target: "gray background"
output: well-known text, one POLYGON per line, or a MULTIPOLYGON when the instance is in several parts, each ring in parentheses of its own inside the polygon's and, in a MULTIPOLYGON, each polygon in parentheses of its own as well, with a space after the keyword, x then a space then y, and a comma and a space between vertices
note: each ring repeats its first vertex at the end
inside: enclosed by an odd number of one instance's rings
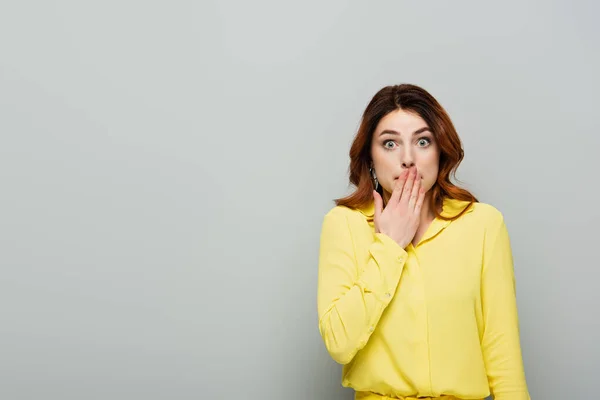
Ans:
POLYGON ((316 310, 317 254, 321 220, 334 198, 347 193, 348 150, 363 110, 373 94, 383 85, 407 82, 423 85, 447 108, 463 140, 466 156, 457 177, 483 201, 495 205, 506 215, 515 257, 524 362, 533 399, 583 399, 597 392, 600 357, 598 313, 598 224, 599 125, 597 114, 599 88, 598 5, 592 2, 425 2, 131 1, 1 1, 0 6, 0 266, 0 399, 351 399, 352 391, 340 387, 340 368, 327 355, 318 333, 316 310))

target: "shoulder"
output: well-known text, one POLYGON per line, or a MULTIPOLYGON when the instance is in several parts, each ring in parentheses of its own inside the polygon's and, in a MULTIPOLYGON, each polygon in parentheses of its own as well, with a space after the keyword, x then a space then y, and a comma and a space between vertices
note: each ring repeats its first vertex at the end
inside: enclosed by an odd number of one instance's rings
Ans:
POLYGON ((369 229, 369 226, 373 223, 372 216, 369 212, 369 208, 368 207, 364 209, 352 208, 345 206, 340 206, 336 205, 328 210, 323 217, 323 225, 338 225, 339 227, 343 226, 351 230, 361 229, 369 229))
POLYGON ((321 225, 321 243, 337 243, 337 245, 342 245, 342 243, 352 243, 356 237, 361 237, 371 230, 365 216, 358 210, 343 206, 335 206, 330 209, 324 214, 321 225))
POLYGON ((470 229, 489 231, 494 229, 502 225, 504 221, 504 217, 500 210, 491 204, 487 203, 477 202, 472 203, 468 201, 448 198, 445 198, 443 205, 442 216, 454 218, 455 216, 460 215, 456 220, 459 226, 466 227, 470 229))
POLYGON ((503 215, 497 208, 492 205, 487 203, 477 202, 472 203, 468 201, 448 198, 445 198, 443 202, 442 216, 453 217, 462 213, 462 217, 465 217, 471 221, 477 221, 481 223, 493 223, 503 219, 503 215))
POLYGON ((498 208, 491 204, 487 203, 478 202, 472 204, 473 210, 473 214, 482 219, 493 221, 495 221, 503 219, 503 214, 498 208))
POLYGON ((486 231, 495 230, 503 226, 505 223, 503 214, 498 208, 491 204, 478 202, 472 205, 473 209, 472 214, 473 219, 479 224, 481 224, 486 231))
POLYGON ((360 209, 355 209, 344 206, 334 206, 327 211, 324 216, 324 219, 336 220, 343 219, 347 220, 350 222, 362 221, 366 221, 367 217, 360 209))

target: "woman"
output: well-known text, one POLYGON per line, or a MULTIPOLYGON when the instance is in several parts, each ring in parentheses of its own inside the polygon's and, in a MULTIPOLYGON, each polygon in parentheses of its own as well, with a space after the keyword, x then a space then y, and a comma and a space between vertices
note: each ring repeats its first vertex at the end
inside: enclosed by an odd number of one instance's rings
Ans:
POLYGON ((336 201, 336 205, 324 216, 320 242, 318 291, 319 329, 327 349, 334 360, 343 365, 343 385, 355 389, 355 399, 482 399, 493 393, 495 400, 529 400, 521 353, 512 254, 506 226, 501 213, 491 205, 481 203, 468 191, 451 183, 450 178, 464 157, 461 142, 447 113, 428 92, 417 86, 406 84, 382 88, 369 103, 350 151, 350 182, 357 187, 353 194, 336 201))

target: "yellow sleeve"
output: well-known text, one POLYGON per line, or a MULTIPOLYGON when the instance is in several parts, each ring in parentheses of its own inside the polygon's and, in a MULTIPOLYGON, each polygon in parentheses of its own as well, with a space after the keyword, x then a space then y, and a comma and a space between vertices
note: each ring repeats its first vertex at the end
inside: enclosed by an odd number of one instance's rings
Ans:
POLYGON ((499 225, 486 235, 486 243, 484 255, 482 277, 482 302, 484 322, 484 332, 482 340, 482 347, 490 388, 495 400, 530 400, 525 378, 519 335, 519 327, 516 296, 516 288, 512 252, 508 232, 504 221, 501 216, 499 225))
POLYGON ((358 351, 364 347, 380 318, 395 292, 407 255, 406 251, 388 236, 381 233, 374 234, 374 240, 369 246, 369 256, 364 259, 357 260, 353 243, 352 226, 347 215, 348 211, 335 207, 324 217, 320 239, 318 283, 318 302, 319 330, 328 351, 334 360, 341 364, 348 364, 358 351))

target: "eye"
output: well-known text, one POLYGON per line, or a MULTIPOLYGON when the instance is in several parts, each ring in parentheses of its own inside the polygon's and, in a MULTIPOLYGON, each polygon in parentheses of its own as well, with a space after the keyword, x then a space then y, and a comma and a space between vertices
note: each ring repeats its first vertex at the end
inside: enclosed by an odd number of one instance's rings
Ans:
POLYGON ((386 140, 383 144, 384 148, 388 149, 390 150, 394 148, 395 144, 395 142, 391 140, 386 140))
POLYGON ((421 147, 425 147, 431 144, 431 139, 427 138, 428 137, 423 137, 418 140, 418 145, 421 147))

